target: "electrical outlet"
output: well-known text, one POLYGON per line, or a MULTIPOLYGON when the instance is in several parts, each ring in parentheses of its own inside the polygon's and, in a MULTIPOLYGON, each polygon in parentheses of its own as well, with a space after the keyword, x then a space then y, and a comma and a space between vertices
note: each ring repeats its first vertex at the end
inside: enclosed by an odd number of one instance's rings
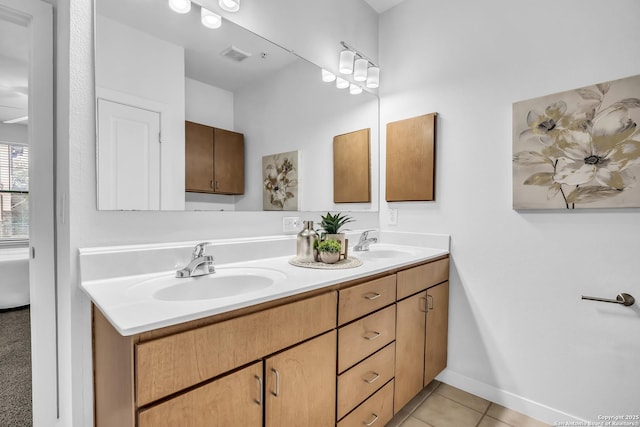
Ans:
POLYGON ((283 217, 283 232, 286 233, 291 233, 300 231, 302 227, 302 222, 299 217, 283 217))
POLYGON ((388 224, 391 225, 397 225, 398 221, 398 210, 396 209, 388 209, 388 224))

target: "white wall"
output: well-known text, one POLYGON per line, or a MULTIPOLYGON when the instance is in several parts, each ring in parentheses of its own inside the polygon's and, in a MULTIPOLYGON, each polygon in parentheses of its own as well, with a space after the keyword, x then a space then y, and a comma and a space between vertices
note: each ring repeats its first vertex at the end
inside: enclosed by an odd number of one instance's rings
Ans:
POLYGON ((452 234, 451 300, 448 369, 441 379, 550 422, 567 420, 570 415, 595 422, 598 415, 637 414, 640 342, 637 337, 640 309, 579 300, 582 294, 614 298, 622 290, 640 297, 640 238, 640 210, 520 211, 511 210, 512 160, 511 103, 640 73, 640 58, 638 54, 640 3, 634 0, 605 1, 579 0, 525 2, 506 0, 455 0, 445 1, 408 0, 380 16, 380 39, 382 123, 438 111, 436 202, 424 203, 382 203, 380 219, 384 229, 452 234), (387 208, 398 209, 398 227, 387 225, 387 208))
POLYGON ((370 127, 371 175, 372 189, 378 189, 378 98, 370 94, 350 95, 348 90, 337 90, 334 83, 322 83, 320 69, 302 59, 259 82, 236 92, 235 111, 236 129, 245 134, 246 180, 246 193, 238 198, 237 210, 262 210, 262 156, 297 150, 301 151, 298 175, 302 210, 310 211, 333 210, 378 210, 378 192, 373 190, 371 203, 333 204, 333 136, 370 127))
MULTIPOLYGON (((96 210, 95 173, 95 140, 92 17, 91 2, 84 0, 58 0, 56 9, 57 23, 57 207, 56 218, 58 230, 58 297, 60 373, 60 420, 52 420, 51 425, 87 427, 93 424, 92 404, 91 327, 90 302, 79 288, 78 248, 117 244, 163 242, 280 234, 282 229, 282 212, 105 212, 96 210)), ((353 1, 340 13, 336 13, 342 1, 321 2, 328 10, 315 16, 298 9, 298 5, 322 7, 314 0, 288 1, 296 5, 296 15, 287 15, 292 19, 284 20, 279 14, 282 4, 263 16, 256 15, 252 20, 264 26, 276 29, 283 44, 289 41, 303 47, 297 51, 308 57, 319 56, 324 47, 337 45, 343 32, 327 32, 326 28, 350 29, 356 21, 366 30, 358 30, 361 45, 377 46, 376 15, 361 1, 353 1), (314 27, 299 31, 301 21, 314 22, 314 27), (353 4, 359 4, 357 9, 372 12, 364 15, 355 10, 353 4)), ((378 219, 377 213, 354 213, 357 228, 376 228, 378 219)), ((300 212, 300 217, 319 221, 319 213, 300 212)), ((246 7, 257 7, 261 2, 247 2, 246 7)), ((259 7, 270 8, 271 2, 259 7)))
POLYGON ((100 28, 96 36, 96 86, 104 90, 98 95, 108 99, 134 106, 160 112, 162 141, 161 148, 161 209, 184 209, 184 127, 185 113, 184 48, 150 36, 140 31, 97 14, 97 24, 100 28))
POLYGON ((0 141, 5 142, 10 142, 26 144, 28 143, 28 126, 24 124, 10 124, 0 123, 0 141))

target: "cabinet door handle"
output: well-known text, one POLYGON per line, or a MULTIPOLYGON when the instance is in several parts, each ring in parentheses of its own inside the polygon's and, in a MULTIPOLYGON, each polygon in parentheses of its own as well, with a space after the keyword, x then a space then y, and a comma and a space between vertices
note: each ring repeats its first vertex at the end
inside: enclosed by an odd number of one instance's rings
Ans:
POLYGON ((255 378, 258 382, 259 386, 259 398, 254 402, 256 403, 260 406, 262 406, 263 399, 264 397, 263 392, 264 394, 263 382, 262 378, 260 376, 256 375, 255 374, 255 378))
POLYGON ((426 313, 428 312, 428 301, 427 297, 420 297, 420 301, 424 301, 424 308, 420 307, 419 310, 426 313))
POLYGON ((212 190, 215 190, 214 182, 212 179, 210 182, 210 186, 212 190))
POLYGON ((271 392, 274 397, 278 397, 280 392, 280 375, 278 371, 274 368, 271 368, 271 373, 272 371, 275 375, 276 382, 275 387, 275 391, 271 391, 271 392))
POLYGON ((217 180, 214 182, 215 185, 214 189, 218 190, 217 189, 219 188, 219 184, 217 180))
POLYGON ((363 336, 364 339, 371 341, 377 339, 380 335, 381 337, 381 333, 376 331, 367 331, 363 336))
POLYGON ((381 294, 374 292, 370 292, 364 295, 364 297, 368 300, 374 300, 380 297, 381 295, 381 294))
POLYGON ((372 412, 373 419, 369 422, 363 421, 363 424, 368 427, 374 424, 378 419, 379 418, 377 414, 373 413, 372 412))
POLYGON ((362 380, 368 384, 371 384, 375 382, 380 376, 380 374, 376 372, 370 372, 374 375, 372 377, 367 379, 364 379, 362 380))
POLYGON ((433 310, 434 308, 434 297, 431 295, 427 294, 427 302, 428 300, 427 310, 433 310))

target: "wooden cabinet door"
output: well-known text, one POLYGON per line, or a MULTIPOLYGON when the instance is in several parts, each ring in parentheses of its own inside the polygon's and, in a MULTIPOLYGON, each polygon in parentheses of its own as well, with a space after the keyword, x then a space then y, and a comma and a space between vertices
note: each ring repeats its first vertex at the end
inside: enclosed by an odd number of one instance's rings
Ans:
POLYGON ((396 333, 396 362, 394 407, 397 412, 423 388, 426 321, 425 311, 427 302, 426 292, 422 292, 400 301, 397 304, 396 333))
POLYGON ((427 289, 427 310, 425 353, 424 386, 431 382, 446 367, 447 363, 448 325, 449 285, 449 281, 427 289))
POLYGON ((244 134, 216 128, 215 128, 213 129, 214 149, 213 155, 214 167, 214 192, 226 194, 244 194, 244 134))
POLYGON ((201 427, 226 427, 231 426, 262 427, 263 399, 262 376, 262 362, 256 362, 248 367, 197 388, 145 410, 139 412, 138 427, 171 427, 178 426, 201 427))
POLYGON ((195 192, 204 192, 209 193, 213 192, 213 183, 214 179, 213 174, 214 167, 213 160, 214 159, 213 130, 211 127, 187 121, 185 124, 185 185, 186 191, 195 192))
MULTIPOLYGON (((265 415, 265 427, 301 426, 310 427, 335 427, 336 397, 336 331, 334 330, 325 334, 266 359, 265 364, 265 398, 266 402, 265 415)), ((237 423, 233 425, 244 425, 237 423)))

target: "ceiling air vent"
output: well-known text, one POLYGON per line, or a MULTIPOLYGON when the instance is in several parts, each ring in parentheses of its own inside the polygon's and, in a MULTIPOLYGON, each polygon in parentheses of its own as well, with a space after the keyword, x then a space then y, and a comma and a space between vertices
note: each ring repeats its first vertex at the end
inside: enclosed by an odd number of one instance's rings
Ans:
POLYGON ((219 54, 230 59, 236 62, 241 62, 251 56, 252 54, 244 51, 232 45, 224 50, 219 54))

